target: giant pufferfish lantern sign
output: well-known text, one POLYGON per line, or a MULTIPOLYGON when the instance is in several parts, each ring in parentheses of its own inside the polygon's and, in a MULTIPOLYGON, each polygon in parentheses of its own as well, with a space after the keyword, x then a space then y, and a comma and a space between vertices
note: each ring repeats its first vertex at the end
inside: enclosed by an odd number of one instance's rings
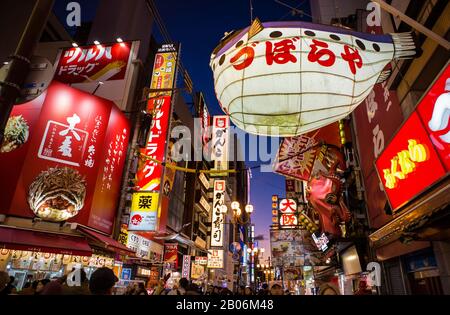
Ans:
POLYGON ((391 72, 383 68, 394 59, 411 58, 416 55, 416 48, 411 33, 401 33, 382 35, 367 34, 336 27, 302 22, 272 22, 262 23, 256 18, 251 26, 244 29, 227 35, 215 49, 212 54, 210 64, 213 71, 215 91, 221 107, 228 114, 235 125, 252 134, 279 136, 294 136, 314 130, 343 118, 352 112, 368 95, 375 84, 385 81, 391 72))

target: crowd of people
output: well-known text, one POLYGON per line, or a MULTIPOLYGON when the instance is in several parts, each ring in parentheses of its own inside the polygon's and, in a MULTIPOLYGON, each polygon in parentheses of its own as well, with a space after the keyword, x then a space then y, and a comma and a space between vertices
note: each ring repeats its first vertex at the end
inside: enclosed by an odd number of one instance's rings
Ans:
POLYGON ((111 269, 105 267, 97 269, 92 275, 90 279, 88 279, 83 269, 80 269, 79 283, 74 284, 69 280, 67 279, 67 275, 53 280, 45 279, 30 281, 26 283, 20 292, 18 292, 14 285, 15 278, 2 271, 0 273, 0 295, 75 295, 109 295, 113 293, 113 288, 118 280, 111 269))
MULTIPOLYGON (((18 293, 14 285, 15 277, 9 276, 7 272, 0 271, 0 295, 13 295, 17 294, 24 295, 110 295, 114 294, 114 287, 118 280, 111 269, 104 267, 96 270, 88 279, 83 269, 80 269, 80 274, 79 281, 76 285, 65 276, 54 280, 44 279, 27 282, 22 290, 18 293)), ((266 283, 262 284, 261 288, 255 292, 252 288, 245 286, 238 286, 236 293, 225 287, 209 285, 208 287, 199 286, 195 283, 184 278, 182 278, 169 289, 167 285, 167 279, 162 279, 150 289, 146 288, 143 282, 133 283, 128 286, 124 294, 129 295, 210 295, 230 296, 234 295, 247 296, 258 295, 256 296, 275 295, 291 295, 288 290, 284 291, 282 286, 278 283, 274 283, 270 286, 266 283)), ((335 285, 323 282, 317 290, 319 295, 340 295, 339 290, 335 285)), ((365 281, 361 281, 355 295, 367 295, 371 293, 365 281)))

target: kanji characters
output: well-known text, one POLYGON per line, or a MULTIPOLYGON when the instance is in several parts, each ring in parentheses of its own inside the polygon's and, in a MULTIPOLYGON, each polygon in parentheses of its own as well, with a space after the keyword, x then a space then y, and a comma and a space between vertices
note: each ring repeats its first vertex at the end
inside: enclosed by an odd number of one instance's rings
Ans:
POLYGON ((344 45, 344 53, 341 53, 341 57, 346 61, 348 62, 350 69, 350 71, 354 74, 356 74, 356 67, 361 69, 362 65, 362 59, 360 55, 358 50, 355 48, 353 48, 348 45, 344 45))
POLYGON ((290 40, 292 39, 286 39, 281 41, 274 44, 270 41, 266 41, 266 61, 268 65, 272 65, 274 62, 278 64, 285 64, 289 62, 293 62, 293 63, 297 62, 297 58, 291 53, 291 50, 295 50, 295 46, 293 42, 296 39, 290 40))
POLYGON ((79 116, 76 114, 75 113, 72 117, 68 117, 67 120, 68 124, 69 122, 69 127, 66 129, 60 132, 59 131, 59 135, 64 136, 66 136, 70 131, 76 140, 80 141, 81 138, 75 130, 75 126, 81 121, 79 116))
POLYGON ((308 60, 311 62, 318 62, 320 65, 328 67, 332 66, 335 62, 336 57, 334 53, 329 49, 327 49, 329 45, 325 42, 314 39, 312 40, 313 44, 310 45, 311 49, 311 50, 308 55, 308 60))
POLYGON ((255 52, 253 47, 249 46, 247 46, 243 48, 233 57, 230 60, 231 63, 236 70, 242 70, 250 66, 254 59, 255 52), (236 64, 235 63, 243 56, 244 56, 244 58, 240 63, 236 64))
POLYGON ((146 195, 139 195, 139 199, 138 206, 139 209, 151 209, 152 203, 152 196, 146 195))

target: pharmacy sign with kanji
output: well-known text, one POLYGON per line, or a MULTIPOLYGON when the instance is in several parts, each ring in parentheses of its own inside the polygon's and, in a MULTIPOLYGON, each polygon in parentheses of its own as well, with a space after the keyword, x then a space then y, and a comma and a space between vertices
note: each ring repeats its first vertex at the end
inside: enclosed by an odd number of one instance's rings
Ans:
POLYGON ((158 217, 158 205, 159 193, 145 192, 138 192, 133 194, 130 215, 130 220, 128 230, 133 231, 155 231, 157 227, 158 217))

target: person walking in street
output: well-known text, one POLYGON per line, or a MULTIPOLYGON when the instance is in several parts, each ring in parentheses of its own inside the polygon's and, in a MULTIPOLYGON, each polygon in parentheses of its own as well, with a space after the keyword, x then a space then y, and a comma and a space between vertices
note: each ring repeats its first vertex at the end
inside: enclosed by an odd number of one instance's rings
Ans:
POLYGON ((270 289, 270 295, 284 295, 283 289, 282 288, 280 284, 276 283, 272 285, 270 289))
POLYGON ((42 279, 34 282, 36 282, 36 284, 33 283, 34 289, 34 295, 41 295, 45 287, 51 281, 48 279, 42 279))
POLYGON ((135 295, 148 295, 148 293, 145 287, 144 283, 140 282, 138 283, 138 287, 136 291, 135 295))
POLYGON ((259 290, 258 295, 265 296, 265 295, 269 295, 268 283, 267 285, 267 283, 263 283, 262 286, 263 287, 259 290))
POLYGON ((112 290, 115 284, 118 280, 113 271, 107 267, 103 267, 96 270, 91 276, 89 283, 89 289, 93 295, 112 295, 112 290))
MULTIPOLYGON (((78 270, 80 283, 74 283, 70 285, 67 279, 63 285, 63 290, 62 294, 65 295, 90 295, 89 284, 85 271, 82 268, 78 270)), ((75 270, 74 268, 72 272, 76 271, 75 270)))
POLYGON ((6 290, 5 290, 8 284, 10 279, 8 273, 3 271, 0 271, 0 295, 6 295, 6 290))
POLYGON ((17 293, 16 288, 13 284, 15 280, 15 277, 11 276, 10 275, 9 280, 5 288, 2 290, 1 295, 8 295, 15 294, 17 293))
POLYGON ((185 278, 181 278, 179 281, 179 285, 174 287, 167 295, 186 295, 187 290, 189 285, 189 281, 185 278))

